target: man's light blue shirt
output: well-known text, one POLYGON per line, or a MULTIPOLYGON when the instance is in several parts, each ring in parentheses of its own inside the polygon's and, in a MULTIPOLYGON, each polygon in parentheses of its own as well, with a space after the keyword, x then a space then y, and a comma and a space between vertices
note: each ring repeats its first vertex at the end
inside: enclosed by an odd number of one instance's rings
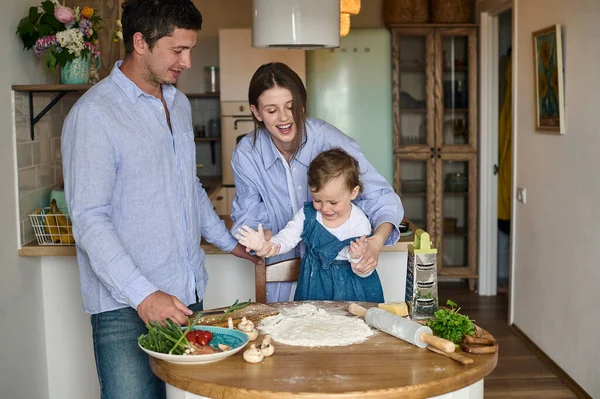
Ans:
POLYGON ((66 197, 73 225, 84 310, 93 314, 130 306, 135 309, 148 295, 159 290, 175 296, 187 306, 203 296, 208 277, 204 264, 206 257, 200 246, 201 236, 229 253, 237 243, 216 214, 196 175, 196 156, 190 104, 184 94, 171 85, 162 85, 163 96, 169 111, 171 130, 161 100, 144 92, 120 71, 118 61, 110 75, 87 91, 73 107, 65 121, 62 134, 62 150, 66 197))

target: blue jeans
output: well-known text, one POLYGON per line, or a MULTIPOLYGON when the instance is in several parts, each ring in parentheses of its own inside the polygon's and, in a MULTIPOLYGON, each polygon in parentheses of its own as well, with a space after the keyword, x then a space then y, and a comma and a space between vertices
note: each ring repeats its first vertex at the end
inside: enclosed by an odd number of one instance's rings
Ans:
MULTIPOLYGON (((127 399, 161 399, 166 397, 165 384, 155 376, 150 367, 148 355, 138 347, 137 338, 148 331, 145 325, 138 315, 136 310, 129 307, 92 315, 91 320, 93 335, 94 352, 102 399, 122 398, 127 399)), ((202 310, 202 302, 188 306, 194 311, 202 310)))

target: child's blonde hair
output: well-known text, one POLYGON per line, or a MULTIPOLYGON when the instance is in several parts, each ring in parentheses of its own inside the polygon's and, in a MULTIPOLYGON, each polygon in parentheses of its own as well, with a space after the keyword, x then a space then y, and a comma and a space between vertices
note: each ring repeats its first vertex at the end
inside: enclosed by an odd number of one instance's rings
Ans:
POLYGON ((362 184, 360 180, 360 175, 359 164, 357 160, 339 147, 335 147, 321 153, 310 163, 308 171, 308 184, 311 191, 316 192, 320 191, 323 186, 332 179, 342 176, 349 191, 352 191, 357 185, 362 191, 362 184))

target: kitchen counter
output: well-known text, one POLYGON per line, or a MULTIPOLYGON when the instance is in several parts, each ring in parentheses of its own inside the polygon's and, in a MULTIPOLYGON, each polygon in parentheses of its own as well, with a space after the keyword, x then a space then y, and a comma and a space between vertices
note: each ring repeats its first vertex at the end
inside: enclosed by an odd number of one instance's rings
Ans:
MULTIPOLYGON (((42 256, 76 256, 75 245, 38 245, 36 241, 34 241, 23 246, 19 251, 19 256, 31 257, 42 256)), ((409 244, 412 244, 414 239, 414 233, 410 235, 403 237, 393 246, 385 246, 382 250, 382 252, 407 252, 409 244)), ((207 255, 217 255, 228 254, 204 240, 204 237, 201 242, 201 247, 207 255)), ((225 223, 229 230, 233 224, 233 222, 229 216, 221 216, 225 223)), ((409 223, 412 232, 414 232, 416 228, 411 222, 406 219, 404 221, 409 223)))
MULTIPOLYGON (((224 398, 348 398, 352 397, 371 398, 417 398, 432 397, 448 399, 453 398, 483 398, 483 380, 497 366, 498 354, 475 355, 458 351, 475 361, 469 365, 463 365, 451 359, 417 347, 377 330, 374 335, 362 343, 340 347, 302 347, 286 345, 274 342, 275 354, 258 364, 251 364, 244 361, 241 352, 219 362, 202 365, 175 365, 151 357, 150 361, 153 372, 167 384, 167 399, 224 398)), ((349 302, 311 301, 311 303, 333 314, 352 316, 347 310, 349 302)), ((296 303, 277 303, 268 305, 278 308, 296 306, 296 303)), ((263 336, 259 337, 253 344, 262 342, 263 336)), ((362 304, 369 307, 375 304, 362 304)))

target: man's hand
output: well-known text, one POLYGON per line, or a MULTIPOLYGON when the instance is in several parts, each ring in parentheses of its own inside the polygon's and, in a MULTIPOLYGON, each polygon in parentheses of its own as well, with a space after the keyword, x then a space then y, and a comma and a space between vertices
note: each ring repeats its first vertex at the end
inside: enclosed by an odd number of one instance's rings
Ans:
POLYGON ((392 231, 393 227, 391 223, 383 223, 379 225, 375 234, 367 239, 367 247, 363 256, 363 257, 353 268, 357 273, 366 274, 377 267, 379 254, 384 245, 387 238, 392 231))
POLYGON ((231 252, 231 254, 239 258, 250 260, 252 263, 257 264, 262 263, 262 259, 259 256, 251 255, 247 252, 245 247, 238 243, 233 249, 231 252))
POLYGON ((187 323, 187 316, 193 313, 190 309, 175 297, 164 292, 160 291, 156 291, 148 296, 138 305, 137 310, 139 316, 146 324, 149 321, 157 321, 161 322, 169 317, 174 322, 183 325, 187 323))

